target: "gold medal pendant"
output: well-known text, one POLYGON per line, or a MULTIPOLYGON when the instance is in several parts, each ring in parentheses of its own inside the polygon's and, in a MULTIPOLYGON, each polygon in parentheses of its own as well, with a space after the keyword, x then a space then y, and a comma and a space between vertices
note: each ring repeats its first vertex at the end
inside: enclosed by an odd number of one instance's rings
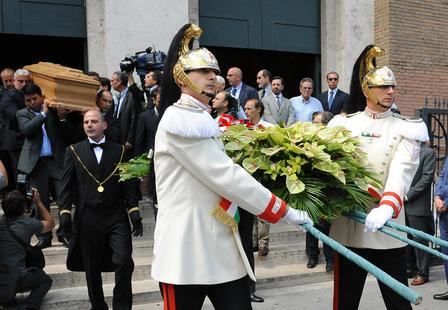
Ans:
POLYGON ((98 192, 102 193, 104 190, 104 188, 101 184, 97 189, 98 192))

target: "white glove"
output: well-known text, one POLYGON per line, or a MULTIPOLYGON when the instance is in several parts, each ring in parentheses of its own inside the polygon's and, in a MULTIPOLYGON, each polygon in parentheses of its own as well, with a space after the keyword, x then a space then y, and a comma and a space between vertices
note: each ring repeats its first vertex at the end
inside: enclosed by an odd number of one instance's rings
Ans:
POLYGON ((301 225, 300 227, 299 225, 307 223, 313 226, 313 222, 310 217, 306 211, 297 210, 290 207, 289 206, 287 212, 283 218, 283 220, 302 229, 301 225))
POLYGON ((364 232, 370 231, 375 232, 380 228, 389 220, 392 218, 394 211, 392 207, 387 205, 382 205, 382 206, 372 209, 367 216, 365 222, 365 227, 364 232))

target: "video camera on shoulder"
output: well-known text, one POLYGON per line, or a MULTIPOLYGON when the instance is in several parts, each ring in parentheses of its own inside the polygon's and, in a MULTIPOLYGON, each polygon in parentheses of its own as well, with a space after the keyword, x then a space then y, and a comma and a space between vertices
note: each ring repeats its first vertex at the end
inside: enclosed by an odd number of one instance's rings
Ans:
POLYGON ((24 174, 18 174, 17 181, 17 188, 20 193, 25 197, 27 205, 27 209, 30 211, 33 198, 33 194, 30 182, 28 177, 24 174))
POLYGON ((152 48, 148 47, 145 51, 136 52, 134 56, 130 55, 124 58, 119 64, 121 72, 132 72, 135 68, 138 76, 143 77, 152 70, 162 70, 166 57, 166 53, 159 51, 152 52, 152 48))

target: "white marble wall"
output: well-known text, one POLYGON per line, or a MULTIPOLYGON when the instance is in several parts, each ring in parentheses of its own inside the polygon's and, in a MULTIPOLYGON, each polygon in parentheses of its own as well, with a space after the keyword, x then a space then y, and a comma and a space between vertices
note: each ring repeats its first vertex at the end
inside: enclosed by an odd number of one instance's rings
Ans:
POLYGON ((167 1, 153 0, 129 0, 125 1, 115 0, 86 0, 87 20, 87 39, 88 69, 94 71, 105 77, 110 77, 113 72, 120 69, 118 63, 128 54, 132 54, 154 45, 157 50, 167 51, 173 36, 181 26, 190 21, 198 20, 197 0, 171 0, 167 1))
POLYGON ((322 90, 325 91, 328 87, 326 80, 326 73, 330 71, 335 71, 339 73, 340 77, 339 88, 347 92, 349 91, 350 79, 354 62, 366 45, 374 43, 374 1, 370 0, 321 0, 321 61, 322 83, 322 90))

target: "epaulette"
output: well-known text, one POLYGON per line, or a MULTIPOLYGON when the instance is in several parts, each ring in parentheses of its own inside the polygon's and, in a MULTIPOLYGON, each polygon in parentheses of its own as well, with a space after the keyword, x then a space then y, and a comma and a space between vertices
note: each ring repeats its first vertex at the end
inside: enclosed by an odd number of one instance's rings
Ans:
POLYGON ((399 134, 403 137, 410 140, 415 140, 421 142, 425 142, 429 140, 428 130, 426 125, 421 118, 415 117, 407 117, 402 115, 398 113, 393 113, 393 117, 406 121, 400 125, 399 134))
POLYGON ((348 118, 352 117, 361 113, 361 111, 360 111, 346 115, 347 119, 348 118))
POLYGON ((177 103, 167 108, 159 124, 159 127, 171 134, 188 138, 208 138, 215 137, 220 135, 220 130, 217 123, 213 119, 210 114, 203 110, 202 109, 186 105, 178 104, 177 103))
POLYGON ((423 122, 423 119, 419 117, 411 117, 405 116, 399 113, 393 113, 393 117, 397 118, 410 122, 414 123, 418 123, 423 122))

